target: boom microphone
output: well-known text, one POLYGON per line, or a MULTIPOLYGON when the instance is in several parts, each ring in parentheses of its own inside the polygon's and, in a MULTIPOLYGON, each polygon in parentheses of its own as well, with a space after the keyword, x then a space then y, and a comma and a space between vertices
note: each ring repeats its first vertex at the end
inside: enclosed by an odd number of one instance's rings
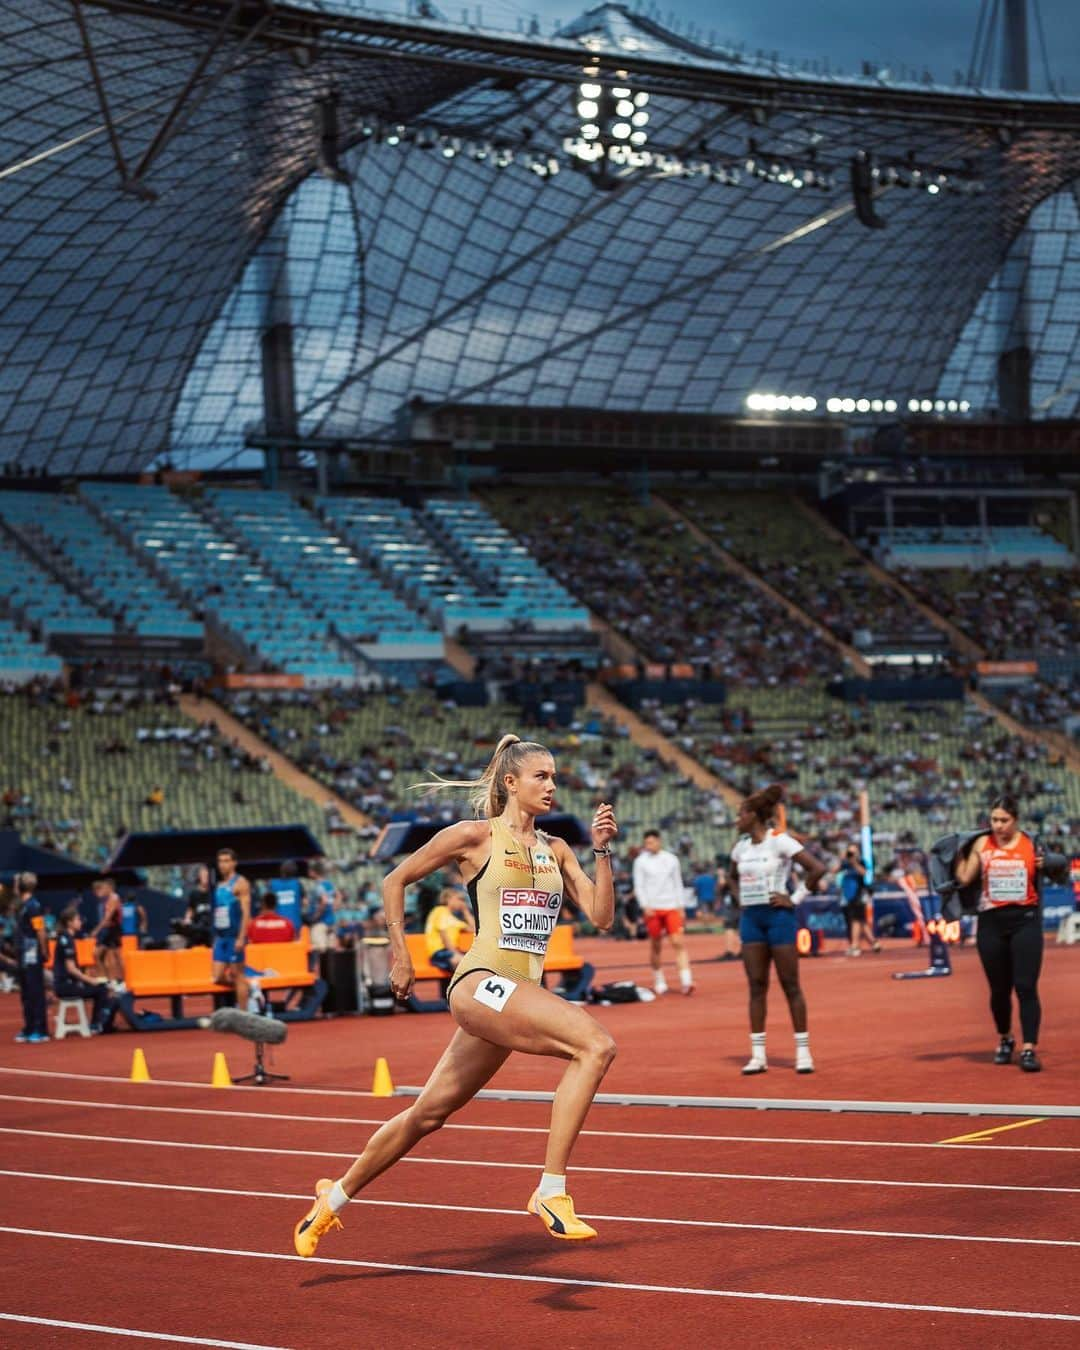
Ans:
POLYGON ((216 1010, 210 1018, 200 1019, 200 1025, 215 1031, 234 1034, 257 1044, 279 1044, 285 1041, 287 1034, 286 1024, 266 1016, 251 1013, 237 1008, 228 1007, 216 1010))

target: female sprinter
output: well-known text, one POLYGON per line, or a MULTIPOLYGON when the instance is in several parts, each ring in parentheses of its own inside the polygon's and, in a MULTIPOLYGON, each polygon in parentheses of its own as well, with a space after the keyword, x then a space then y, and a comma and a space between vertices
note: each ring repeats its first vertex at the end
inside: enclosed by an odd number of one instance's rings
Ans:
POLYGON ((990 814, 990 834, 980 837, 956 866, 955 875, 963 886, 982 878, 976 944, 990 988, 990 1007, 1000 1039, 993 1061, 997 1064, 1010 1064, 1016 1043, 1011 1033, 1012 996, 1015 991, 1019 1007, 1023 1043, 1019 1060, 1022 1071, 1039 1072, 1042 1066, 1036 1052, 1041 1016, 1038 983, 1042 960, 1044 938, 1036 877, 1044 861, 1030 836, 1018 828, 1019 808, 1013 796, 1001 795, 993 801, 990 814))
POLYGON ((744 799, 735 821, 741 836, 732 851, 731 882, 740 906, 740 936, 750 995, 751 1058, 741 1071, 747 1076, 767 1071, 765 1028, 770 959, 774 965, 788 1003, 795 1034, 797 1073, 811 1073, 814 1069, 808 1041, 806 1002, 800 988, 794 903, 786 888, 793 862, 798 862, 805 874, 807 888, 814 893, 826 867, 790 835, 770 829, 777 806, 783 798, 783 788, 776 783, 744 799))
POLYGON ((477 936, 450 983, 447 1000, 458 1028, 415 1103, 380 1127, 342 1178, 317 1182, 313 1207, 294 1229, 294 1246, 300 1256, 313 1256, 321 1235, 340 1225, 339 1212, 351 1198, 466 1104, 492 1077, 513 1050, 568 1060, 554 1099, 543 1175, 527 1206, 553 1237, 568 1240, 594 1239, 596 1231, 577 1218, 564 1178, 570 1155, 596 1091, 616 1054, 612 1038, 583 1008, 566 1002, 540 985, 547 942, 557 920, 565 888, 598 928, 609 929, 615 916, 610 841, 618 831, 611 805, 599 804, 591 828, 598 879, 590 882, 566 842, 537 831, 534 821, 550 809, 555 791, 555 764, 547 748, 504 735, 480 780, 437 784, 473 789, 473 804, 486 818, 460 822, 442 830, 389 874, 383 882, 384 907, 393 953, 390 984, 399 1000, 409 996, 415 976, 403 933, 405 887, 452 863, 461 870, 476 916, 477 936))

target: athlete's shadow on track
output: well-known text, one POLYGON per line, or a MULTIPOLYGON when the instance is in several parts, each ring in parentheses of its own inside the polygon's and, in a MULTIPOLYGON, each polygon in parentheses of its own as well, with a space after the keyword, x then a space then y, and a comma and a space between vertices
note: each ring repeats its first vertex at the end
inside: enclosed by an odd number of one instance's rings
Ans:
MULTIPOLYGON (((450 1273, 455 1270, 484 1270, 508 1275, 532 1275, 541 1280, 548 1275, 560 1281, 573 1281, 575 1276, 565 1268, 535 1269, 535 1265, 562 1253, 553 1252, 551 1240, 538 1236, 534 1238, 518 1237, 475 1249, 456 1247, 414 1253, 409 1265, 450 1273)), ((595 1306, 580 1301, 584 1294, 591 1292, 589 1282, 599 1277, 593 1272, 579 1276, 585 1282, 580 1286, 563 1283, 545 1290, 533 1300, 536 1304, 563 1311, 584 1312, 595 1311, 595 1306)), ((370 1269, 347 1273, 327 1273, 300 1282, 303 1289, 325 1288, 337 1284, 375 1279, 411 1277, 421 1273, 413 1269, 396 1270, 370 1269)), ((604 1253, 629 1246, 625 1243, 604 1240, 604 1253)))
POLYGON ((973 1063, 988 1065, 992 1063, 992 1056, 984 1049, 973 1051, 946 1050, 948 1051, 919 1053, 914 1056, 915 1060, 930 1062, 945 1062, 963 1060, 973 1063))

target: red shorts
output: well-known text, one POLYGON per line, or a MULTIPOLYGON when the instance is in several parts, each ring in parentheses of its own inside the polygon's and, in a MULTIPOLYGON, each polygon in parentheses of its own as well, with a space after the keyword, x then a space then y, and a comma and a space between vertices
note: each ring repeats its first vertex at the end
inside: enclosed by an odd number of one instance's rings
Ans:
POLYGON ((684 916, 681 909, 647 911, 645 917, 645 922, 648 934, 654 940, 658 940, 666 933, 671 936, 682 934, 684 927, 684 916))

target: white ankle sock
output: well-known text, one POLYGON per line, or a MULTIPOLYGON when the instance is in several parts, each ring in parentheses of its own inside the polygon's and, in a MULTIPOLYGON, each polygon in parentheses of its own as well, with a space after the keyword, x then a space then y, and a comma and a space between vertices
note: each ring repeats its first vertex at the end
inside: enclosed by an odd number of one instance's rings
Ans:
POLYGON ((543 1172, 538 1189, 538 1197, 545 1198, 566 1194, 566 1175, 550 1174, 543 1172))
POLYGON ((656 971, 654 974, 654 990, 658 993, 662 993, 667 992, 668 987, 662 971, 656 971))
POLYGON ((796 1049, 809 1050, 809 1032, 801 1032, 794 1033, 796 1049))
POLYGON ((750 1037, 751 1041, 751 1058, 755 1059, 766 1060, 766 1033, 761 1033, 751 1033, 750 1037))
POLYGON ((692 983, 692 974, 689 966, 679 970, 681 988, 688 988, 692 983))
POLYGON ((329 1207, 334 1213, 338 1213, 348 1202, 350 1198, 343 1190, 340 1181, 335 1181, 327 1196, 327 1202, 329 1207))

